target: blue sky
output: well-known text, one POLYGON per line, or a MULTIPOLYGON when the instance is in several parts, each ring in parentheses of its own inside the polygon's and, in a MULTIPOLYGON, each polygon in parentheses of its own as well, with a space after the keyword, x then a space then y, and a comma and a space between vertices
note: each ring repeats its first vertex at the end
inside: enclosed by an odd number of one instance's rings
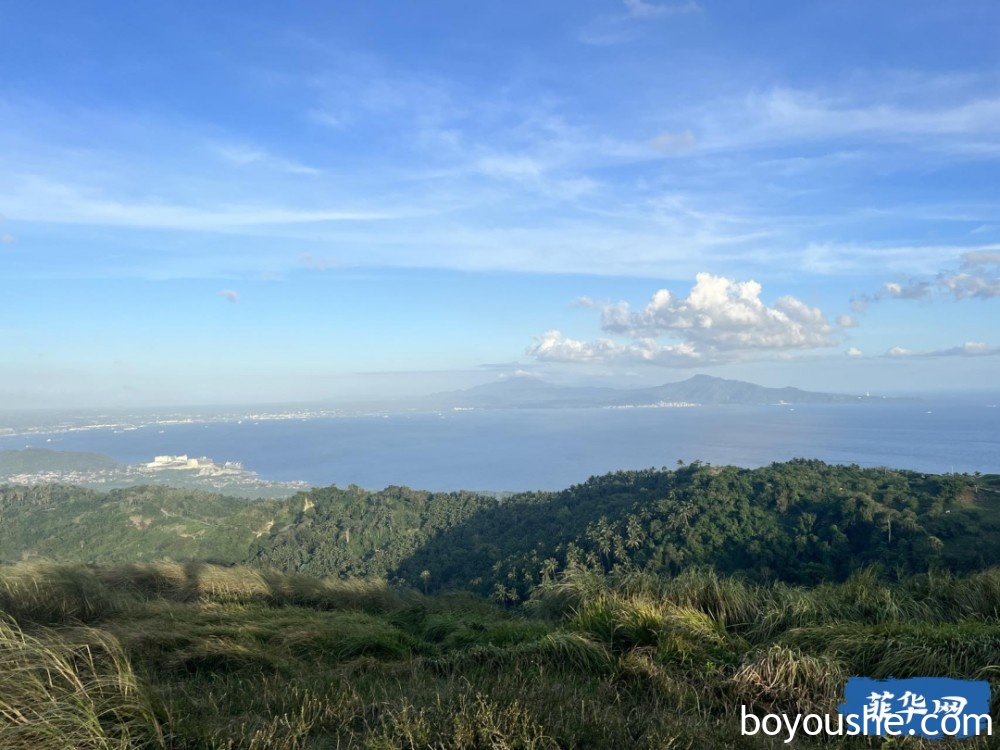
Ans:
POLYGON ((822 389, 890 392, 993 387, 1000 362, 1000 9, 995 2, 669 2, 572 0, 537 3, 440 2, 302 3, 6 3, 0 14, 0 398, 13 406, 143 405, 340 398, 427 392, 526 374, 568 383, 645 384, 683 379, 697 372, 822 389))

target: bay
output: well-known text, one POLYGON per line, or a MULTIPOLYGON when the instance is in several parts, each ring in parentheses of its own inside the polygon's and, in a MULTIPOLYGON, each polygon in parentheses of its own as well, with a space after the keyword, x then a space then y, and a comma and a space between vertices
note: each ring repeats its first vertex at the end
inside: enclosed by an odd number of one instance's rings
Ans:
POLYGON ((318 486, 355 484, 372 490, 396 484, 432 490, 549 490, 565 488, 595 475, 622 469, 674 467, 678 460, 754 467, 798 457, 819 459, 832 463, 911 469, 931 473, 960 472, 1000 473, 1000 410, 983 403, 927 403, 916 404, 844 405, 705 406, 676 408, 503 410, 414 413, 281 420, 150 425, 127 431, 108 429, 1 437, 2 450, 30 446, 103 453, 125 463, 145 462, 162 453, 207 456, 218 462, 238 461, 264 479, 280 481, 301 480, 318 486))

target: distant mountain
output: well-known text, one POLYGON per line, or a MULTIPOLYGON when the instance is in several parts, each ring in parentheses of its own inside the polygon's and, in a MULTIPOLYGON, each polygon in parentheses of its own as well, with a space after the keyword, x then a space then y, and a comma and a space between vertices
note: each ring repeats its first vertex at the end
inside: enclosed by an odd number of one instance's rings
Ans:
POLYGON ((421 402, 435 408, 475 408, 479 409, 601 407, 650 407, 686 404, 699 405, 751 405, 912 402, 917 399, 911 399, 805 391, 794 387, 770 388, 743 381, 724 379, 706 375, 696 375, 686 380, 653 387, 626 389, 603 387, 577 387, 561 386, 530 378, 515 378, 463 390, 436 394, 421 402))

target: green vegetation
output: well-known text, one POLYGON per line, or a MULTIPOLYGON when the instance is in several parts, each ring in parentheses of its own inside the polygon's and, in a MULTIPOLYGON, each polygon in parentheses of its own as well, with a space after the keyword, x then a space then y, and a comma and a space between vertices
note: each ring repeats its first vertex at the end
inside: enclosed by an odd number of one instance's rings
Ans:
POLYGON ((845 580, 855 569, 875 564, 895 578, 941 569, 967 573, 1000 563, 1000 476, 935 475, 798 460, 756 469, 691 464, 674 470, 618 471, 556 493, 520 493, 502 499, 468 492, 432 493, 394 486, 374 493, 356 487, 315 489, 284 500, 251 501, 197 491, 157 487, 137 487, 103 493, 64 486, 0 487, 0 555, 9 562, 31 556, 70 562, 152 561, 164 558, 246 564, 320 576, 374 576, 429 591, 460 589, 515 602, 526 598, 534 586, 577 564, 611 571, 620 565, 673 576, 695 564, 757 580, 809 584, 845 580))
MULTIPOLYGON (((63 486, 0 488, 0 550, 13 564, 0 567, 0 747, 7 748, 473 748, 639 748, 780 747, 781 739, 740 737, 739 710, 833 713, 847 676, 940 676, 1000 680, 1000 477, 932 475, 796 461, 754 470, 699 465, 606 475, 559 493, 524 493, 500 500, 470 493, 429 493, 394 487, 373 494, 355 487, 314 490, 283 501, 254 502, 193 491, 145 487, 101 493, 63 486)), ((950 748, 949 742, 922 743, 906 739, 904 746, 950 748)), ((960 741, 963 748, 990 747, 986 739, 960 741)), ((802 737, 800 747, 830 746, 802 737)), ((859 738, 837 746, 873 746, 859 738)))
MULTIPOLYGON (((949 676, 1000 681, 1000 623, 997 616, 1000 569, 961 577, 917 577, 891 584, 865 569, 842 583, 810 587, 753 583, 695 568, 670 579, 636 572, 609 574, 578 567, 538 587, 516 612, 476 598, 395 590, 378 580, 319 579, 239 567, 167 563, 104 567, 23 562, 0 570, 0 747, 9 748, 382 748, 644 748, 779 747, 781 741, 740 737, 739 710, 833 713, 847 675, 949 676)), ((909 742, 908 747, 989 747, 985 739, 946 743, 909 742)), ((800 739, 798 747, 829 746, 829 742, 800 739)), ((870 746, 856 737, 841 746, 870 746)))

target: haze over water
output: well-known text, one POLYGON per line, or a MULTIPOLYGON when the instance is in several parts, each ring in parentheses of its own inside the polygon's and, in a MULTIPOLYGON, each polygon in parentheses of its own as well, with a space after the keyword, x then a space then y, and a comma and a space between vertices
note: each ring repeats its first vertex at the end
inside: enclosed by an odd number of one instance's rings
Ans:
POLYGON ((0 437, 0 449, 35 447, 104 453, 126 463, 144 462, 159 454, 206 455, 217 461, 239 461, 266 480, 304 480, 319 486, 356 484, 369 489, 401 484, 429 490, 555 490, 586 480, 589 476, 616 470, 675 466, 678 460, 753 467, 798 457, 815 458, 833 463, 884 466, 930 472, 1000 473, 1000 409, 978 400, 974 403, 931 402, 881 405, 717 406, 652 409, 548 409, 396 414, 297 420, 225 422, 149 426, 126 432, 109 430, 0 437))

